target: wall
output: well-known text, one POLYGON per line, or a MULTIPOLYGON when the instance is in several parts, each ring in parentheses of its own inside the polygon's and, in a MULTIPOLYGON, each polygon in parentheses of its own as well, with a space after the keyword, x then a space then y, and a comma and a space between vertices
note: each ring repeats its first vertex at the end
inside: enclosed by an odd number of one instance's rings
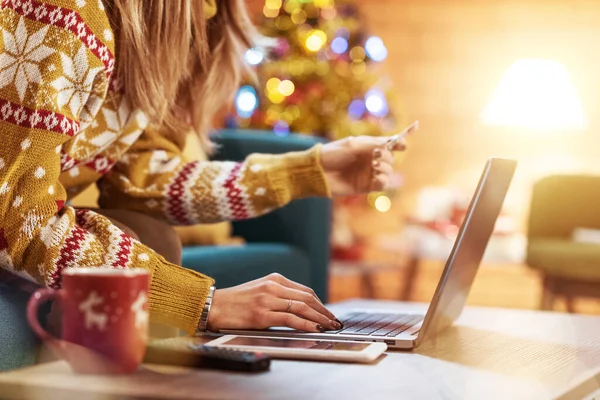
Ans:
MULTIPOLYGON (((557 171, 589 172, 600 173, 598 108, 600 89, 600 51, 596 48, 600 38, 600 2, 594 0, 361 0, 360 4, 371 32, 382 37, 390 52, 383 71, 389 74, 402 100, 405 121, 420 119, 422 129, 410 141, 410 148, 401 166, 406 178, 405 194, 399 197, 392 212, 402 214, 414 208, 417 193, 423 186, 451 184, 469 191, 474 188, 486 158, 490 156, 519 158, 520 164, 506 205, 524 222, 530 188, 533 181, 543 175, 557 171), (579 133, 566 132, 554 135, 532 134, 482 126, 479 116, 497 83, 512 62, 521 57, 554 59, 563 63, 569 70, 590 120, 589 130, 579 133)), ((249 1, 249 5, 255 13, 259 13, 264 1, 249 1)), ((394 218, 384 218, 381 222, 392 229, 394 218)))
POLYGON ((381 36, 388 45, 389 55, 386 68, 404 101, 404 106, 409 118, 422 120, 422 129, 413 140, 402 167, 405 171, 407 184, 402 206, 410 208, 414 203, 416 191, 423 186, 451 183, 464 188, 473 188, 485 158, 492 155, 518 158, 520 165, 507 203, 523 220, 532 181, 547 173, 558 171, 582 171, 600 173, 598 104, 600 89, 599 75, 600 59, 596 44, 600 38, 600 2, 587 0, 507 0, 503 1, 461 0, 372 0, 360 2, 373 33, 381 36), (511 63, 521 57, 554 59, 563 63, 569 70, 590 120, 587 132, 549 135, 531 134, 481 126, 478 118, 496 84, 511 63))

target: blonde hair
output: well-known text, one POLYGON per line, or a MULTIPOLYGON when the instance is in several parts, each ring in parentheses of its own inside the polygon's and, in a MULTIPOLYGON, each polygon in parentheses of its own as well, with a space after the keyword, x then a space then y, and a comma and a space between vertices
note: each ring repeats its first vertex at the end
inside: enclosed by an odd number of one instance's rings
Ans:
POLYGON ((244 0, 219 0, 216 16, 206 19, 204 0, 113 0, 111 15, 117 41, 116 76, 132 106, 143 110, 150 118, 153 123, 182 146, 186 135, 192 130, 198 134, 205 144, 209 143, 208 136, 215 115, 233 96, 245 70, 242 53, 259 41, 260 37, 248 16, 244 0))

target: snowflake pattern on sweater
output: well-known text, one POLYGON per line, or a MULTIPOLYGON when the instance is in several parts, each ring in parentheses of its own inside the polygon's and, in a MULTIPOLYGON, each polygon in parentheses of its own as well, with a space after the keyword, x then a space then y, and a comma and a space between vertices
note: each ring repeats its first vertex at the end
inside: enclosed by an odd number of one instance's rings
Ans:
POLYGON ((106 218, 90 210, 75 210, 65 202, 91 184, 98 183, 101 190, 100 203, 102 207, 135 210, 168 220, 174 224, 189 224, 255 217, 297 198, 328 193, 318 159, 318 148, 305 152, 279 156, 253 155, 243 163, 223 162, 186 162, 177 146, 150 126, 148 116, 129 105, 113 75, 115 61, 114 33, 101 0, 2 0, 0 4, 0 131, 3 135, 0 156, 0 267, 25 278, 52 287, 60 287, 62 270, 69 267, 141 267, 150 270, 151 282, 149 297, 151 315, 156 321, 174 325, 189 332, 194 330, 210 286, 214 282, 211 278, 169 263, 153 251, 122 232, 106 218))

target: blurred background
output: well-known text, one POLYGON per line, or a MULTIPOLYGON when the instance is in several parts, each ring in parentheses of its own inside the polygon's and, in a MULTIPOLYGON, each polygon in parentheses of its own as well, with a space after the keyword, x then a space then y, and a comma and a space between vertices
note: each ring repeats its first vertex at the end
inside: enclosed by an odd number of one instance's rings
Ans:
MULTIPOLYGON (((600 313, 600 136, 599 132, 600 54, 596 49, 600 34, 600 3, 596 0, 247 0, 251 15, 263 34, 272 38, 272 50, 259 47, 248 50, 244 60, 255 72, 258 79, 247 78, 217 125, 239 132, 261 130, 290 144, 299 135, 328 141, 353 135, 391 135, 418 119, 421 129, 408 138, 409 150, 398 157, 393 190, 335 201, 331 221, 322 221, 331 232, 331 254, 316 252, 327 257, 327 273, 319 272, 329 288, 328 302, 354 297, 424 301, 430 300, 487 157, 513 157, 520 163, 469 299, 471 305, 600 313)), ((185 245, 242 245, 247 241, 229 227, 213 228, 210 235, 186 235, 185 245)), ((301 226, 277 227, 282 232, 309 229, 301 226)))
MULTIPOLYGON (((291 131, 336 138, 354 134, 390 134, 418 118, 422 127, 409 141, 409 151, 399 157, 397 190, 335 203, 332 243, 334 259, 330 273, 330 300, 362 296, 429 301, 460 221, 488 156, 517 158, 520 162, 505 207, 469 300, 471 304, 528 308, 540 308, 545 270, 527 267, 527 229, 533 185, 545 177, 556 175, 600 175, 600 143, 598 109, 600 57, 594 47, 600 36, 600 5, 594 0, 524 0, 490 1, 452 0, 372 0, 368 1, 294 0, 247 1, 255 21, 265 34, 284 40, 276 45, 280 52, 271 62, 276 65, 258 67, 259 77, 288 79, 305 92, 301 63, 307 59, 329 65, 331 70, 322 74, 325 92, 348 93, 336 105, 330 94, 311 101, 313 109, 300 105, 299 123, 290 120, 283 107, 274 107, 279 99, 257 86, 259 99, 266 92, 254 117, 246 120, 238 115, 237 126, 271 126, 282 135, 291 124, 291 131), (363 128, 364 119, 378 119, 377 128, 363 128), (337 65, 350 64, 347 72, 337 65), (383 95, 384 101, 368 96, 383 95), (331 81, 332 73, 341 83, 331 81), (417 262, 416 271, 409 264, 417 262)), ((594 226, 579 226, 565 239, 594 245, 594 226), (584 227, 585 238, 575 236, 584 227)), ((594 301, 576 298, 574 307, 581 312, 600 312, 594 301)), ((590 280, 595 280, 594 269, 600 270, 600 259, 590 259, 590 280)), ((567 303, 560 295, 552 307, 565 310, 567 303)), ((561 260, 573 269, 581 260, 561 260)))

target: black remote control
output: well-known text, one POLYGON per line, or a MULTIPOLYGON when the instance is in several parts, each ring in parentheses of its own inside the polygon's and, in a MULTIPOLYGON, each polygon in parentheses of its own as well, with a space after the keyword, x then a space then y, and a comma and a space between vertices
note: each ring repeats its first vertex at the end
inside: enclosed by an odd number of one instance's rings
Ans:
POLYGON ((256 372, 269 370, 271 358, 264 354, 211 347, 205 346, 200 343, 191 343, 183 338, 172 338, 170 339, 160 340, 150 343, 147 347, 144 362, 149 363, 183 366, 199 368, 208 368, 226 370, 256 372))
POLYGON ((204 364, 207 368, 255 372, 269 370, 271 358, 265 354, 213 347, 197 344, 190 344, 189 347, 197 354, 201 354, 203 358, 204 364))

